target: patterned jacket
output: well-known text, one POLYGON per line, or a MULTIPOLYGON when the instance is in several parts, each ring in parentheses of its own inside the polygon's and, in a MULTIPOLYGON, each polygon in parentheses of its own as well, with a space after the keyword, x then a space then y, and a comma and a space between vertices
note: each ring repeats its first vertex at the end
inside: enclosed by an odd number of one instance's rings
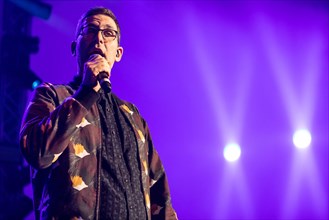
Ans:
MULTIPOLYGON (((77 89, 67 85, 54 85, 45 83, 36 89, 24 115, 20 135, 20 144, 23 155, 31 167, 31 173, 35 214, 37 219, 98 219, 100 191, 99 186, 100 171, 99 154, 101 147, 101 132, 99 111, 95 102, 89 110, 73 97, 77 89)), ((175 211, 172 207, 169 188, 166 175, 157 152, 154 148, 148 127, 145 121, 140 115, 136 107, 132 104, 121 100, 114 96, 119 104, 120 109, 128 120, 134 131, 138 145, 143 190, 148 219, 177 219, 175 211)))

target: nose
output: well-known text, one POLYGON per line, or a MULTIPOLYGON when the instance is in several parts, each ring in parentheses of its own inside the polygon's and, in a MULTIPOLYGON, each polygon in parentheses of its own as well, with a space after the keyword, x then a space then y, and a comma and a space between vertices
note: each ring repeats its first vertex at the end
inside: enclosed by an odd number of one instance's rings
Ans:
POLYGON ((104 43, 104 39, 103 32, 102 30, 99 30, 96 36, 97 36, 97 41, 100 43, 104 43))

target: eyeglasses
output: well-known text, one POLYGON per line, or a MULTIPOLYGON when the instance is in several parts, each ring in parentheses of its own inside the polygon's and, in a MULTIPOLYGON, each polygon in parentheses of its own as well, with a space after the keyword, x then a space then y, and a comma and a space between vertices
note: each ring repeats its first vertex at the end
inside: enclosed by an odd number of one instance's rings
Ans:
POLYGON ((80 32, 80 36, 81 35, 88 38, 93 38, 97 35, 100 30, 102 35, 104 42, 107 42, 115 40, 116 36, 117 38, 118 33, 117 31, 109 28, 101 29, 95 26, 88 25, 83 27, 82 28, 80 32))

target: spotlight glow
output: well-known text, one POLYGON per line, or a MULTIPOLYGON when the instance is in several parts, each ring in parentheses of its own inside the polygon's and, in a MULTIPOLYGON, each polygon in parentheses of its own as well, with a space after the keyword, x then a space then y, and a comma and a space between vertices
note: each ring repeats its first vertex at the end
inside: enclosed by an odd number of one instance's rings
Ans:
POLYGON ((41 84, 41 81, 39 80, 35 80, 32 84, 32 88, 33 90, 41 84))
POLYGON ((311 136, 310 132, 306 129, 300 129, 295 132, 293 136, 293 141, 294 145, 298 148, 306 148, 310 145, 311 141, 311 136))
POLYGON ((224 156, 225 159, 230 162, 234 162, 234 161, 238 160, 241 154, 241 150, 239 145, 235 143, 231 143, 226 145, 223 152, 224 156))

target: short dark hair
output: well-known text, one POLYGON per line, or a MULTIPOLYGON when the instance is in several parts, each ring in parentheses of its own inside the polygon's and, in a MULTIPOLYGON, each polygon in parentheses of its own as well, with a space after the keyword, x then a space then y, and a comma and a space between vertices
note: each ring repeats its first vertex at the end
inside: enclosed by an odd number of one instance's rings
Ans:
POLYGON ((100 6, 96 7, 91 8, 83 14, 79 20, 77 25, 75 37, 77 38, 79 36, 82 26, 83 23, 85 19, 91 16, 97 15, 99 14, 106 15, 113 19, 117 27, 118 36, 117 37, 118 44, 120 44, 121 33, 119 24, 117 19, 113 12, 110 9, 100 6))

